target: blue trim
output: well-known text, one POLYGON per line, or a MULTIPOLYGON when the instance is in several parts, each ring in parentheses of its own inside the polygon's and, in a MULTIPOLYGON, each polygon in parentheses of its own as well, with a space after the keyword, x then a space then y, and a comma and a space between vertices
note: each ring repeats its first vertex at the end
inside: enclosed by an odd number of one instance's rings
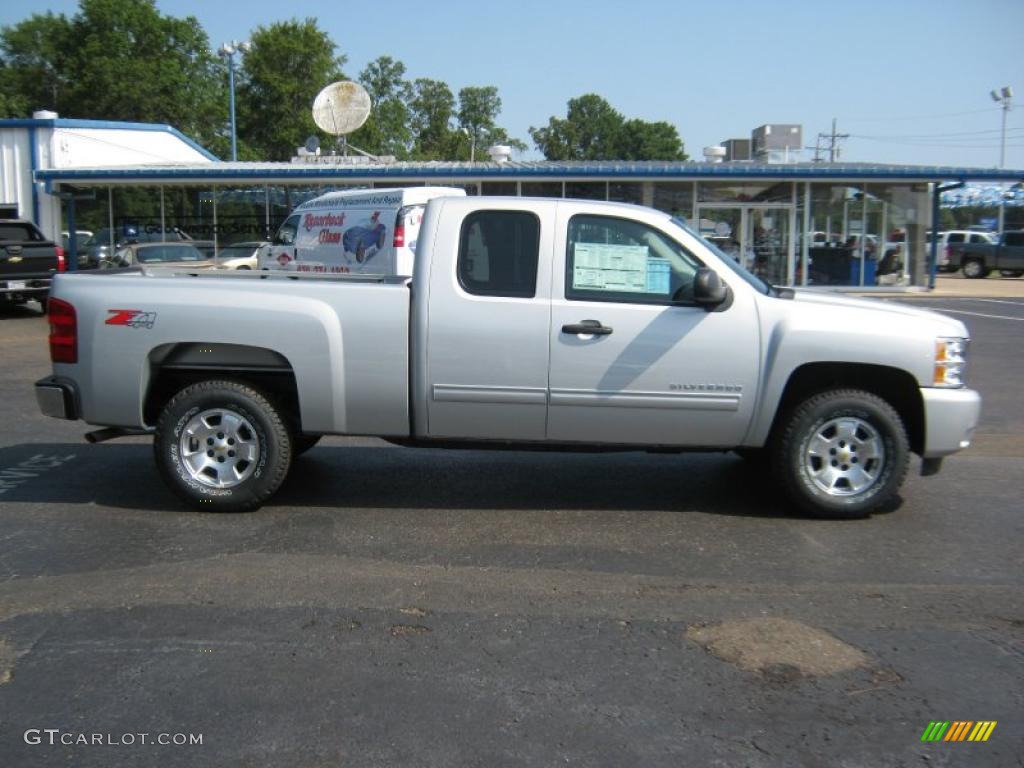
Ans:
POLYGON ((1019 181, 1024 179, 1024 170, 913 166, 843 165, 777 165, 661 163, 559 163, 539 161, 535 163, 479 164, 461 163, 398 163, 391 165, 345 167, 332 165, 266 164, 222 164, 182 167, 157 166, 132 169, 49 169, 38 171, 35 177, 46 182, 99 182, 140 180, 199 181, 289 180, 427 178, 470 178, 483 180, 592 178, 631 179, 775 179, 780 181, 801 180, 898 181, 936 182, 945 181, 1019 181))
POLYGON ((0 129, 8 127, 25 127, 31 130, 40 127, 79 129, 93 129, 126 130, 145 132, 158 132, 167 133, 177 138, 212 162, 220 159, 192 139, 171 126, 166 124, 139 123, 133 122, 59 118, 51 119, 17 119, 0 119, 0 129))
POLYGON ((37 186, 36 175, 38 171, 38 161, 37 154, 38 148, 36 127, 32 126, 28 129, 30 160, 30 181, 32 196, 32 221, 38 227, 40 226, 39 203, 39 194, 37 186))

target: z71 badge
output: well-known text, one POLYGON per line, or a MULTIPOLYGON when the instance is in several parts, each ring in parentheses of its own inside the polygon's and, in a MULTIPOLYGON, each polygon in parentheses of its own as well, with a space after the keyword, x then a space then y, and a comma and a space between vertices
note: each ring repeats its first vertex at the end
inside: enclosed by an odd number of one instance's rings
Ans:
POLYGON ((152 329, 156 321, 157 313, 138 310, 108 309, 106 310, 112 315, 106 319, 105 324, 110 325, 138 328, 152 329))

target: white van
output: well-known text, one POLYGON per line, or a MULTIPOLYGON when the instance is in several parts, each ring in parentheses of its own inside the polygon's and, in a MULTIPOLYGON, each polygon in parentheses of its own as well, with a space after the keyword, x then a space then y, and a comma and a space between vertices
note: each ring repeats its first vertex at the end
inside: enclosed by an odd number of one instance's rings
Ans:
POLYGON ((426 203, 433 198, 444 196, 465 196, 465 190, 445 187, 413 187, 396 189, 362 189, 327 193, 298 206, 280 227, 269 248, 262 250, 259 259, 259 269, 311 272, 411 276, 417 237, 426 203))

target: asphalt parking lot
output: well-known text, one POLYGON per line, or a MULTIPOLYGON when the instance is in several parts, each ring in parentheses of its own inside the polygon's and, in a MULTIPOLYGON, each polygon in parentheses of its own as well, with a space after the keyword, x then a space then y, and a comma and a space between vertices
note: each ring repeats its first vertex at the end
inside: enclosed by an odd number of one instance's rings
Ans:
POLYGON ((1024 478, 1024 301, 1015 285, 989 295, 898 298, 955 315, 972 334, 970 383, 986 402, 975 444, 930 478, 909 476, 898 509, 860 521, 816 521, 795 514, 733 455, 561 455, 407 450, 372 440, 331 438, 299 460, 274 503, 253 514, 213 515, 185 511, 162 485, 143 438, 87 445, 83 425, 44 418, 37 411, 30 383, 49 372, 44 321, 32 308, 0 309, 0 750, 3 765, 140 766, 491 766, 534 765, 681 766, 1024 766, 1024 478), (921 736, 931 721, 997 721, 988 741, 924 743, 921 736))

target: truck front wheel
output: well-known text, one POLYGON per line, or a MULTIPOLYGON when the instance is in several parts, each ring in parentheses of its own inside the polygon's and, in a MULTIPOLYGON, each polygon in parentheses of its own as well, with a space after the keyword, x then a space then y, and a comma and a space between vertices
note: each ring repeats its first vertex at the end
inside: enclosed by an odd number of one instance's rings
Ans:
POLYGON ((980 259, 973 258, 963 261, 962 271, 965 277, 972 279, 984 278, 988 276, 989 271, 980 259))
POLYGON ((836 389, 815 394, 798 405, 785 417, 780 434, 773 447, 773 466, 790 498, 804 511, 821 518, 844 519, 864 517, 893 499, 905 478, 909 457, 909 441, 901 417, 886 401, 869 392, 852 389, 836 389))
POLYGON ((230 512, 247 511, 260 507, 278 489, 288 472, 292 455, 291 436, 278 409, 259 391, 239 382, 211 379, 183 388, 167 403, 158 420, 154 443, 155 458, 163 479, 173 491, 191 505, 201 510, 230 512))

